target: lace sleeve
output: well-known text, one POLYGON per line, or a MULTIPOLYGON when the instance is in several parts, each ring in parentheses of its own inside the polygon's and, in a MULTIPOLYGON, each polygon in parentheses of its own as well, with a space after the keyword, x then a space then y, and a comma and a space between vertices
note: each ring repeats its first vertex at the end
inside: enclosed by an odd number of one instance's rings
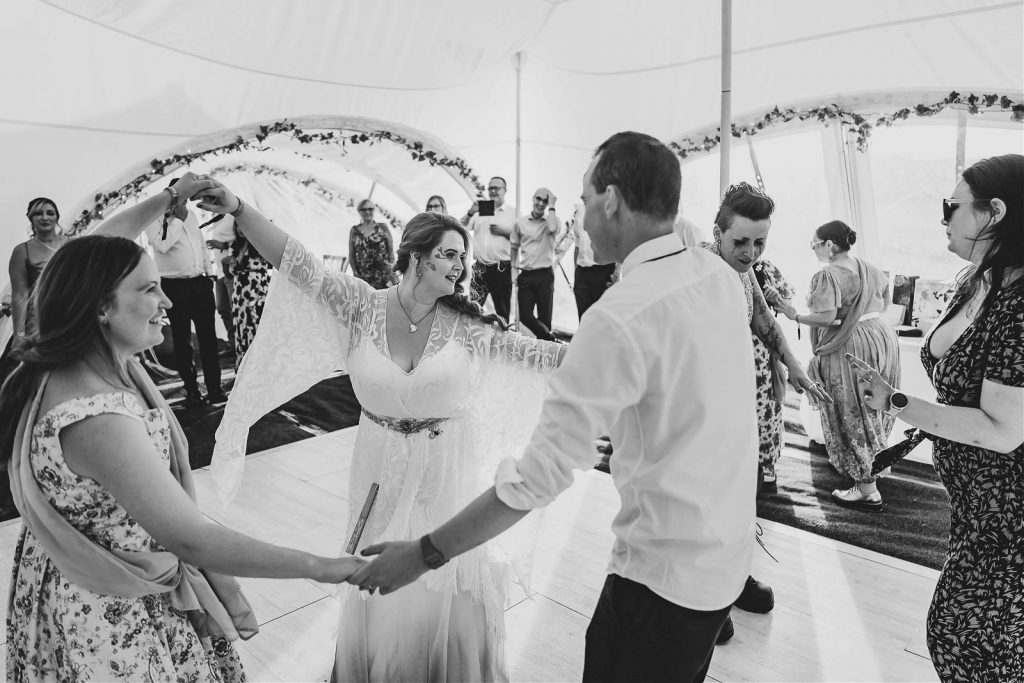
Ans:
POLYGON ((567 346, 554 342, 549 342, 492 327, 487 341, 486 356, 488 360, 513 367, 517 369, 548 374, 560 365, 567 346))
POLYGON ((366 282, 350 275, 342 273, 328 273, 322 260, 310 252, 297 240, 289 237, 281 262, 281 271, 304 295, 325 308, 345 327, 351 327, 358 323, 360 313, 370 309, 370 304, 375 290, 366 282))

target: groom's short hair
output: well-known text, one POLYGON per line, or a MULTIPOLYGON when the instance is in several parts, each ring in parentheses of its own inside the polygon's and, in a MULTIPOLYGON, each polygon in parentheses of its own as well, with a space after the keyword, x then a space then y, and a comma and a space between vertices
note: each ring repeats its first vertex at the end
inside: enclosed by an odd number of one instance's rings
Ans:
POLYGON ((610 185, 616 186, 626 204, 632 211, 647 215, 657 220, 674 219, 678 211, 681 183, 681 172, 678 158, 667 146, 652 136, 632 131, 615 133, 598 147, 594 155, 601 155, 591 175, 591 183, 597 193, 602 193, 610 185))

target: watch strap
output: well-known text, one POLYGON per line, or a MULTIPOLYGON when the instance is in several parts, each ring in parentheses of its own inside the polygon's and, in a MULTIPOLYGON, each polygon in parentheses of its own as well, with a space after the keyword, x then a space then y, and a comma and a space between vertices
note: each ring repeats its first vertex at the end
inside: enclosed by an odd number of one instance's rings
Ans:
POLYGON ((445 564, 448 560, 441 552, 431 541, 428 534, 425 534, 420 540, 421 553, 425 564, 431 569, 437 569, 445 564))

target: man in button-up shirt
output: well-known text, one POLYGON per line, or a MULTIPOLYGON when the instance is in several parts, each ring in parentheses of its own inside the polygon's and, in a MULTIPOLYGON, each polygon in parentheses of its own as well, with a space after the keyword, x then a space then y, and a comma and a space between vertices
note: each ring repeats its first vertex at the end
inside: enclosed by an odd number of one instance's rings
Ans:
POLYGON ((473 236, 473 256, 474 260, 471 284, 471 298, 482 306, 489 293, 496 313, 508 321, 511 307, 512 278, 510 263, 510 237, 515 221, 515 211, 504 203, 507 185, 504 179, 496 176, 488 181, 488 196, 494 203, 494 215, 486 216, 467 214, 463 221, 473 236))
POLYGON ((533 209, 531 213, 516 220, 511 236, 511 264, 516 278, 519 320, 538 338, 550 341, 555 339, 551 332, 554 291, 554 269, 556 254, 555 248, 562 226, 554 205, 555 196, 546 188, 539 188, 533 195, 533 209))
POLYGON ((613 283, 616 276, 616 263, 603 264, 595 261, 589 237, 583 228, 586 211, 580 203, 572 220, 572 225, 568 235, 576 244, 573 290, 579 318, 598 300, 613 283))
POLYGON ((146 230, 161 279, 161 288, 173 304, 167 311, 170 322, 176 368, 186 389, 186 402, 191 405, 202 405, 205 401, 199 390, 191 340, 193 323, 196 331, 208 399, 217 404, 227 400, 220 384, 220 370, 214 317, 216 310, 213 291, 212 267, 205 242, 194 214, 188 210, 185 201, 177 201, 170 212, 146 230))
POLYGON ((381 556, 349 579, 363 588, 389 592, 505 530, 532 509, 546 505, 573 482, 573 470, 591 468, 597 459, 592 440, 607 432, 617 447, 610 471, 623 503, 612 525, 615 536, 605 584, 587 634, 584 680, 703 681, 717 635, 750 573, 758 444, 753 366, 743 289, 734 272, 718 257, 701 249, 686 249, 672 231, 681 189, 678 160, 662 142, 638 133, 618 133, 599 147, 584 178, 585 225, 598 263, 622 262, 622 278, 584 317, 560 368, 553 373, 541 419, 522 458, 501 463, 494 486, 443 526, 415 542, 377 544, 363 552, 381 556))

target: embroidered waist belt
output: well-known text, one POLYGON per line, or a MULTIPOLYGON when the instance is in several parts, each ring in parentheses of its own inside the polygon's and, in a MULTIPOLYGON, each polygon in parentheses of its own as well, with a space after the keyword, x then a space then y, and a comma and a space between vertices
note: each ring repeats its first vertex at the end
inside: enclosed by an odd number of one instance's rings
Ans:
POLYGON ((362 408, 362 413, 371 421, 387 429, 401 433, 408 436, 424 431, 429 431, 429 438, 433 439, 443 432, 438 426, 450 418, 445 417, 439 418, 395 418, 376 415, 362 408))

